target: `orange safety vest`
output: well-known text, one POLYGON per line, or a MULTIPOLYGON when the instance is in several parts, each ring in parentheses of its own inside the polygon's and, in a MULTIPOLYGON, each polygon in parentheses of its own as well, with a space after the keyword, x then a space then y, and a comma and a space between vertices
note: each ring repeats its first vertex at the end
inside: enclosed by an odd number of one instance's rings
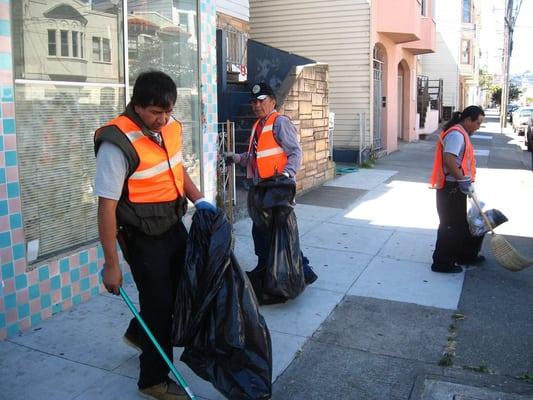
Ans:
POLYGON ((108 123, 107 126, 114 125, 125 135, 135 150, 139 158, 139 162, 135 170, 127 179, 127 185, 128 199, 133 203, 161 203, 173 201, 184 195, 184 171, 182 153, 182 126, 177 120, 171 120, 161 131, 164 147, 160 146, 142 132, 141 128, 128 117, 121 115, 108 123))
POLYGON ((443 141, 447 134, 453 131, 459 131, 463 136, 465 143, 465 147, 463 157, 461 163, 461 168, 464 175, 470 177, 472 182, 474 182, 476 173, 474 150, 467 132, 460 124, 456 124, 446 131, 442 131, 439 135, 439 139, 436 146, 433 169, 430 181, 431 188, 441 189, 444 186, 446 177, 445 177, 443 161, 443 141))
MULTIPOLYGON (((278 143, 275 138, 273 130, 273 126, 276 119, 280 114, 277 112, 272 112, 267 118, 261 131, 257 133, 257 150, 256 157, 258 173, 259 177, 263 179, 267 179, 271 177, 282 173, 287 162, 287 156, 283 149, 278 143)), ((250 136, 248 152, 251 154, 252 150, 253 140, 260 120, 257 120, 254 125, 250 136)))

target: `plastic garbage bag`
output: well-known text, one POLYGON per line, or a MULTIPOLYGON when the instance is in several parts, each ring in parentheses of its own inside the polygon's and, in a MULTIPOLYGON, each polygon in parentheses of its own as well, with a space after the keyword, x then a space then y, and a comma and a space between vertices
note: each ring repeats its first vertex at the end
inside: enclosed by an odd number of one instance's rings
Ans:
POLYGON ((280 303, 296 297, 305 289, 305 283, 297 222, 294 210, 295 185, 294 181, 284 176, 279 176, 271 179, 262 181, 250 188, 248 202, 249 213, 255 225, 260 229, 270 234, 268 259, 264 265, 260 265, 248 274, 260 304, 267 304, 280 303))
MULTIPOLYGON (((479 237, 484 235, 490 231, 481 214, 477 206, 472 203, 470 208, 467 214, 467 219, 469 226, 470 233, 474 236, 478 236, 479 237)), ((507 217, 500 211, 496 209, 491 209, 484 212, 492 227, 495 228, 503 223, 508 221, 507 217)), ((478 202, 482 210, 485 204, 481 201, 478 202)))
POLYGON ((187 247, 185 267, 178 283, 173 330, 173 344, 185 348, 181 358, 197 375, 213 384, 216 389, 229 399, 269 399, 271 395, 272 360, 271 339, 265 320, 259 312, 256 298, 250 283, 240 267, 231 250, 231 226, 222 211, 218 210, 216 214, 206 211, 197 211, 193 217, 187 247))

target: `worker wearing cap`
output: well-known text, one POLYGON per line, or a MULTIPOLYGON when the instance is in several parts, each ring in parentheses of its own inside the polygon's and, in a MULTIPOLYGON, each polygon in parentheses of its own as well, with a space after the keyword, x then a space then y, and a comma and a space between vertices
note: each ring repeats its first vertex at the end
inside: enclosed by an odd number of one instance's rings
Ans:
MULTIPOLYGON (((280 114, 276 110, 276 100, 274 91, 268 84, 261 82, 252 86, 250 103, 253 111, 258 118, 253 127, 247 152, 239 154, 226 153, 226 161, 233 162, 247 168, 247 178, 254 184, 277 175, 283 175, 294 180, 302 160, 302 151, 298 140, 297 129, 289 118, 280 114)), ((254 242, 255 252, 258 257, 258 265, 260 266, 266 263, 270 246, 270 232, 263 232, 255 223, 252 227, 252 234, 254 242)), ((308 264, 308 260, 302 254, 304 269, 305 280, 308 285, 318 279, 308 264)))

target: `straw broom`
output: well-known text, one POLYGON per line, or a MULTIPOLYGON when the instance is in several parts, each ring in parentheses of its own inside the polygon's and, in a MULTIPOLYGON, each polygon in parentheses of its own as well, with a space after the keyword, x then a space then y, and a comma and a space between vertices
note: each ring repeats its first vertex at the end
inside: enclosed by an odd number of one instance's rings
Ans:
POLYGON ((485 223, 491 232, 491 243, 492 251, 499 264, 510 271, 517 272, 522 270, 532 265, 533 265, 533 259, 528 259, 522 256, 503 236, 495 234, 492 226, 486 215, 482 210, 475 194, 471 192, 470 196, 478 209, 485 223))

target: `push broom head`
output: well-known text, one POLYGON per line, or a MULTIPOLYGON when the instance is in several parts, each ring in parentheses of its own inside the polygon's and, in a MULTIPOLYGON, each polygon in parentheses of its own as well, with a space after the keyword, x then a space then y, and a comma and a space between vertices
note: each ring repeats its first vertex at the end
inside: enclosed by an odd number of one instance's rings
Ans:
POLYGON ((518 252, 502 235, 492 234, 491 243, 492 250, 495 257, 500 264, 500 265, 509 270, 515 272, 521 271, 529 266, 533 265, 533 259, 527 259, 520 254, 518 252))

